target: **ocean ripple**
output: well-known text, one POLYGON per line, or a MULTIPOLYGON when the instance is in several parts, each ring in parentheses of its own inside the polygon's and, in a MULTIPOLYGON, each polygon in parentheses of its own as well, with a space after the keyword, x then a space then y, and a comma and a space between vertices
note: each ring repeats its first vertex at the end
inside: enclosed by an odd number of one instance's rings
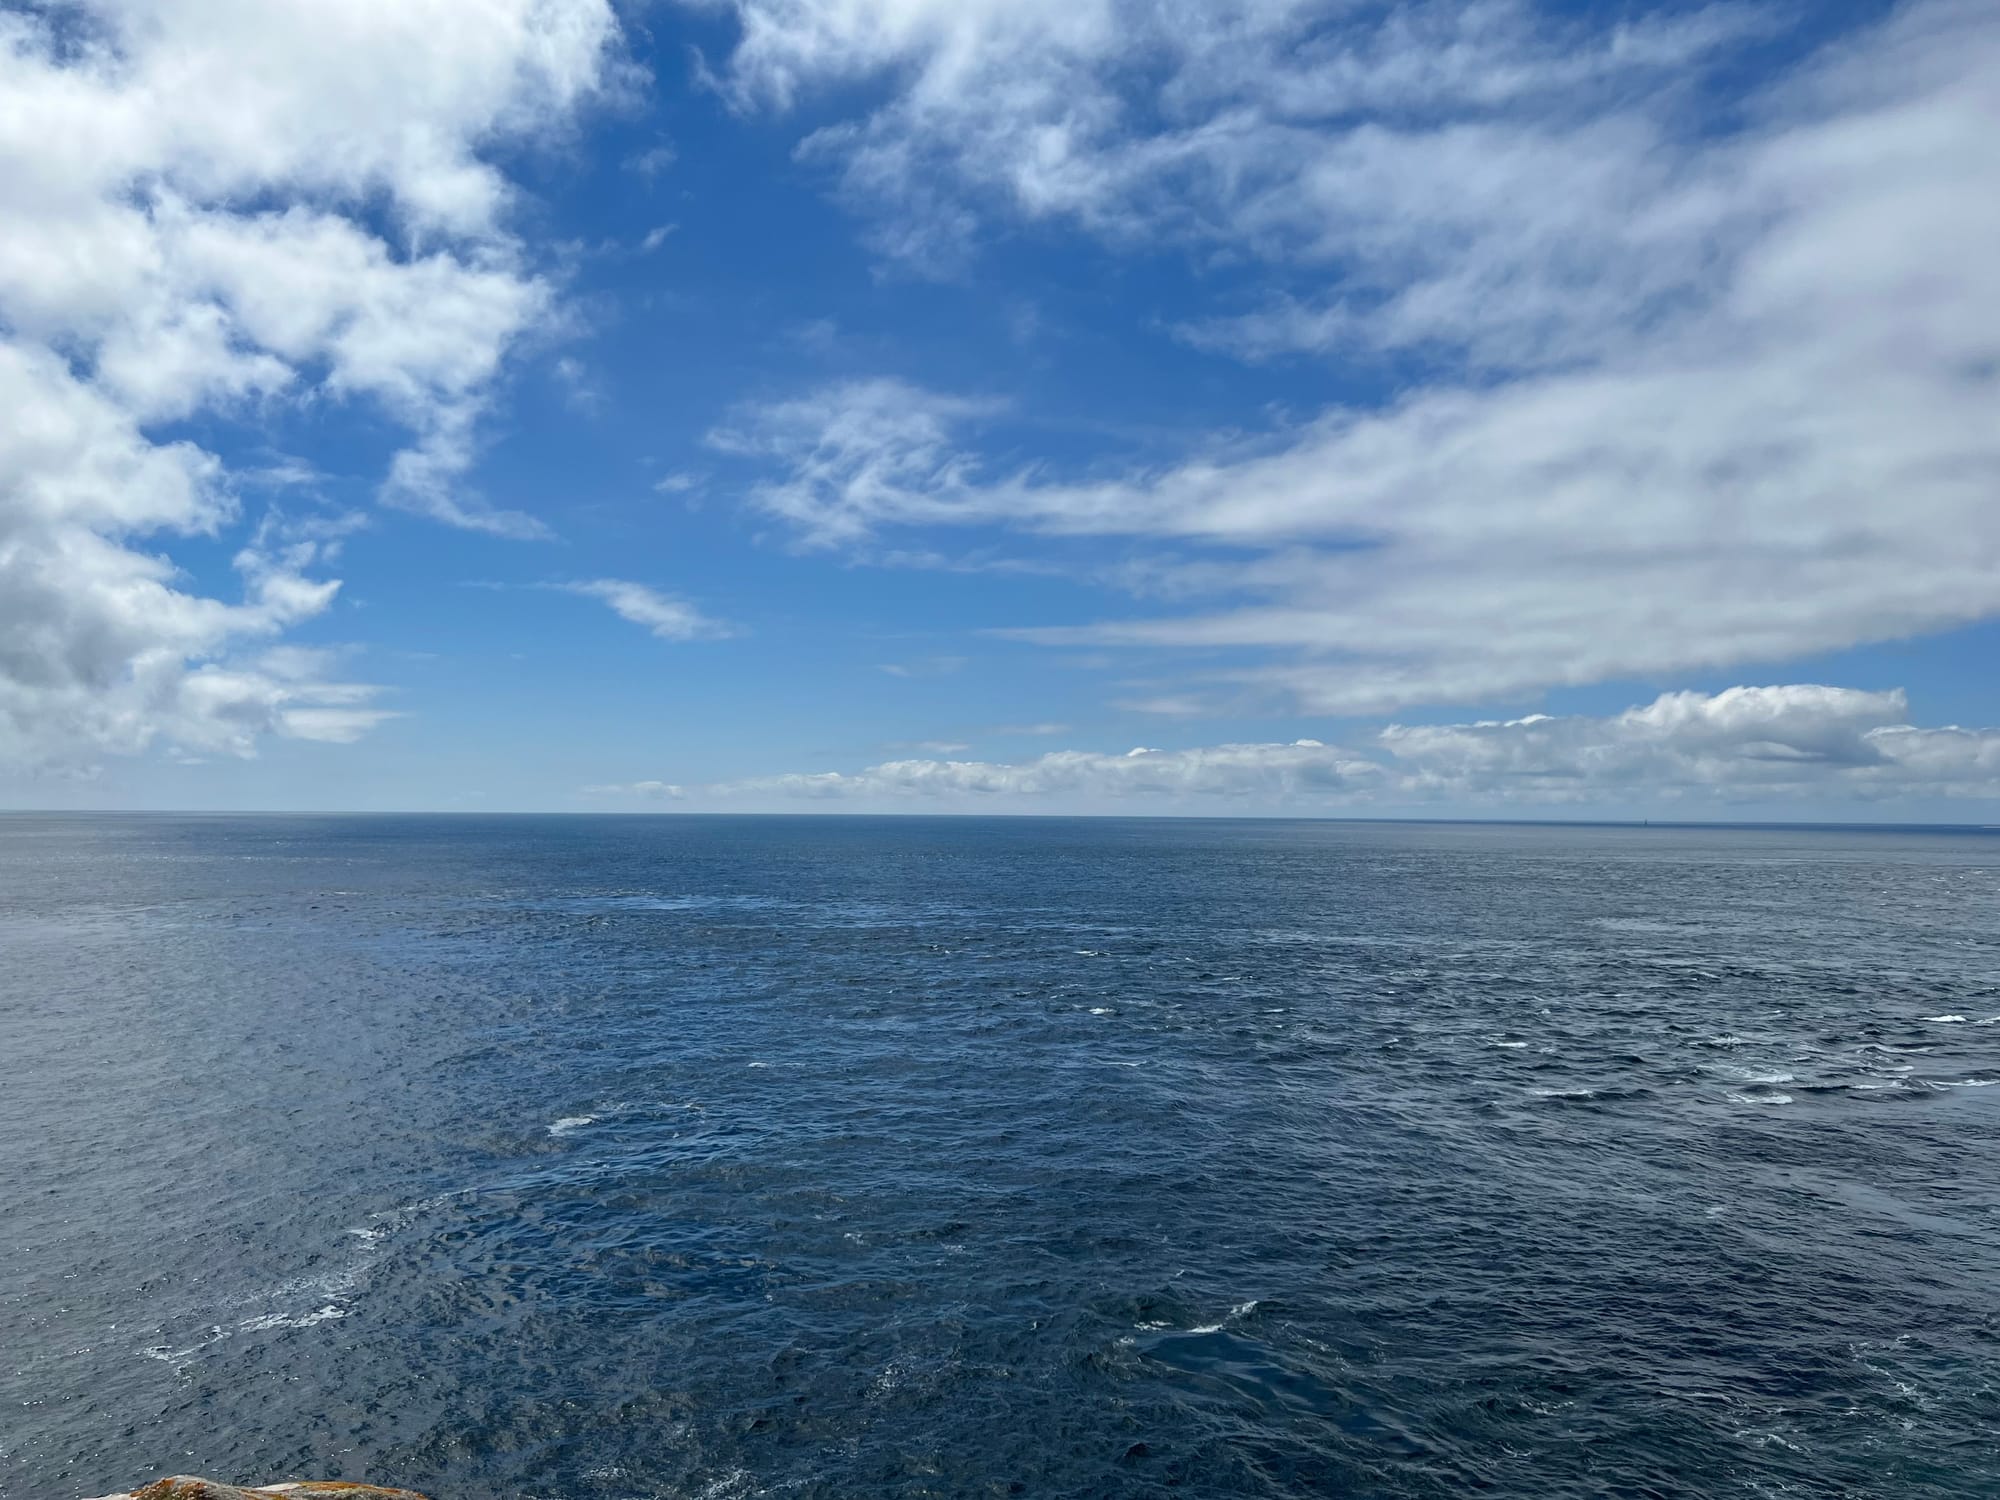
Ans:
POLYGON ((17 818, 0 853, 11 966, 0 984, 0 1052, 29 1060, 0 1092, 2 1490, 40 1497, 108 1493, 160 1462, 247 1477, 310 1470, 461 1496, 1222 1496, 1521 1497, 1828 1495, 1943 1500, 2000 1491, 2000 1059, 1994 1045, 2000 899, 2000 869, 2000 839, 1978 834, 1053 820, 17 818))

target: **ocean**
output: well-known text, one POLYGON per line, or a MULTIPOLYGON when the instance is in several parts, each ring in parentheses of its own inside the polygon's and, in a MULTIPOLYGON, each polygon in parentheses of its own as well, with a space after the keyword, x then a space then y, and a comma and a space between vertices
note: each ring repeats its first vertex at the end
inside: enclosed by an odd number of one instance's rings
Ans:
POLYGON ((23 1500, 97 1495, 177 1471, 248 1483, 331 1476, 408 1486, 445 1500, 796 1496, 1988 1497, 2000 1494, 2000 965, 2000 836, 1985 832, 1166 820, 12 815, 0 820, 0 1493, 23 1500))

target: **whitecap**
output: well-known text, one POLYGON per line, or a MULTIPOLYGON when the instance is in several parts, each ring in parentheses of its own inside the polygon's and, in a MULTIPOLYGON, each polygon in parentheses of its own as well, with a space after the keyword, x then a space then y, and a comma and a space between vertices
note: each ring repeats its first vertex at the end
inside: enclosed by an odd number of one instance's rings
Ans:
POLYGON ((1089 1014, 1097 1016, 1102 1016, 1116 1014, 1115 1009, 1108 1007, 1094 1007, 1089 1010, 1089 1014))
POLYGON ((1945 1014, 1941 1015, 1921 1017, 1920 1020, 1930 1023, 1963 1023, 1967 1021, 1967 1017, 1959 1014, 1945 1014))
POLYGON ((1561 1089, 1536 1087, 1528 1090, 1531 1096, 1542 1098, 1591 1099, 1597 1097, 1597 1090, 1590 1088, 1575 1088, 1561 1089))
POLYGON ((1496 1048, 1507 1049, 1525 1049, 1529 1044, 1524 1041, 1498 1041, 1488 1044, 1496 1048))
POLYGON ((553 1137, 563 1137, 596 1121, 597 1116, 592 1115, 564 1117, 553 1122, 547 1128, 548 1134, 553 1137))
POLYGON ((2000 1083, 2000 1079, 1968 1079, 1953 1081, 1934 1081, 1931 1086, 1938 1088, 1976 1088, 1992 1086, 2000 1083))
POLYGON ((1227 1324, 1246 1316, 1258 1306, 1258 1299, 1252 1299, 1231 1307, 1225 1317, 1212 1324, 1194 1326, 1187 1331, 1192 1334, 1201 1335, 1217 1333, 1223 1330, 1227 1324))
POLYGON ((238 1332, 255 1332, 283 1328, 302 1328, 347 1317, 348 1309, 329 1303, 311 1312, 302 1314, 272 1313, 244 1320, 237 1325, 238 1332))
POLYGON ((1759 1447, 1777 1446, 1792 1452, 1802 1453, 1808 1451, 1773 1432, 1758 1432, 1750 1429, 1746 1429, 1733 1434, 1737 1439, 1751 1443, 1759 1447))
MULTIPOLYGON (((1211 1323, 1192 1326, 1184 1331, 1191 1335, 1207 1335, 1223 1331, 1227 1325, 1246 1316, 1259 1305, 1259 1299, 1252 1299, 1232 1306, 1222 1317, 1211 1323)), ((1144 1321, 1136 1325, 1142 1331, 1155 1331, 1167 1329, 1172 1325, 1162 1322, 1144 1321)))
MULTIPOLYGON (((176 1349, 161 1345, 135 1351, 142 1356, 183 1367, 208 1346, 240 1334, 309 1327, 350 1316, 352 1302, 360 1292, 382 1241, 414 1216, 464 1194, 459 1192, 442 1194, 390 1210, 372 1212, 370 1225, 346 1227, 344 1235, 359 1242, 335 1269, 316 1275, 296 1277, 260 1293, 231 1299, 236 1305, 251 1304, 305 1306, 306 1311, 268 1311, 243 1318, 228 1327, 218 1323, 188 1348, 176 1349)), ((579 1120, 557 1121, 558 1126, 579 1124, 579 1120)))
POLYGON ((698 1500, 734 1500, 753 1491, 755 1483, 754 1476, 742 1469, 732 1469, 709 1481, 698 1493, 698 1500))
POLYGON ((140 1356, 179 1366, 185 1364, 191 1357, 207 1347, 230 1336, 230 1332, 219 1325, 212 1325, 205 1336, 185 1349, 174 1350, 164 1345, 152 1346, 136 1351, 140 1356))
POLYGON ((1753 1095, 1730 1093, 1726 1097, 1736 1103, 1762 1105, 1785 1105, 1793 1102, 1792 1096, 1774 1091, 1766 1093, 1753 1095))
POLYGON ((256 1297, 237 1299, 241 1302, 260 1300, 267 1302, 312 1299, 320 1302, 351 1297, 357 1291, 365 1274, 369 1257, 365 1254, 353 1257, 340 1267, 321 1275, 296 1277, 256 1297))

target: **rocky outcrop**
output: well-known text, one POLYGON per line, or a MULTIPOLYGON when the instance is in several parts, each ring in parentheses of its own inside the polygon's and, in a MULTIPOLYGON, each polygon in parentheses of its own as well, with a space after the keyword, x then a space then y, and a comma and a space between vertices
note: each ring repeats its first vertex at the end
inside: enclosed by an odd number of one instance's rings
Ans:
POLYGON ((279 1496, 289 1500, 427 1500, 415 1492, 340 1481, 312 1481, 288 1482, 247 1489, 193 1476, 173 1476, 153 1482, 139 1490, 100 1498, 104 1500, 270 1500, 279 1496))

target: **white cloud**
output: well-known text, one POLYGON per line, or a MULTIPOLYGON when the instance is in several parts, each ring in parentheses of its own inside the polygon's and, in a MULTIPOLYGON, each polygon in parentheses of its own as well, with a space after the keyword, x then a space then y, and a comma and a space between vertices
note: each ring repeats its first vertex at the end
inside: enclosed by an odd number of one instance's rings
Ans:
MULTIPOLYGON (((1266 255, 1302 255, 1409 273, 1402 257, 1418 252, 1428 268, 1462 248, 1479 215, 1512 213, 1517 188, 1533 190, 1512 221, 1521 234, 1509 248, 1519 270, 1548 255, 1574 270, 1570 243, 1533 211, 1551 201, 1643 195, 1653 174, 1626 183, 1631 156, 1589 147, 1608 119, 1668 99, 1729 43, 1779 21, 1768 9, 1725 5, 1595 28, 1523 0, 1448 0, 1363 8, 1330 0, 1223 0, 1194 7, 1167 0, 733 0, 742 28, 726 84, 739 106, 786 108, 805 95, 886 76, 891 95, 868 114, 819 130, 804 154, 835 166, 847 197, 874 219, 878 247, 923 266, 950 267, 961 260, 986 219, 1008 215, 1068 221, 1124 246, 1171 234, 1197 244, 1222 241, 1266 255), (1434 216, 1431 234, 1403 222, 1417 212, 1434 216)), ((1628 226, 1637 239, 1666 228, 1640 218, 1628 226)))
MULTIPOLYGON (((678 159, 678 152, 672 145, 664 143, 630 155, 623 164, 624 168, 649 182, 673 166, 678 159)), ((649 234, 646 249, 656 248, 649 234)), ((665 230, 670 231, 673 226, 665 226, 665 230)), ((664 231, 654 231, 663 237, 664 231)))
POLYGON ((1382 713, 1420 702, 1515 702, 1548 687, 1785 659, 1956 627, 2000 613, 2000 262, 1986 248, 1999 241, 2000 11, 1964 0, 1918 2, 1745 104, 1741 132, 1691 134, 1678 87, 1759 14, 1717 10, 1589 37, 1508 4, 1391 7, 1379 26, 1325 26, 1326 6, 1275 3, 1207 9, 1173 42, 1159 6, 1073 6, 1045 36, 1008 7, 843 7, 803 0, 744 0, 745 37, 732 74, 745 98, 788 98, 814 82, 887 67, 898 80, 891 102, 836 143, 864 173, 873 152, 923 151, 925 191, 992 189, 1009 212, 1061 216, 1112 239, 1177 234, 1264 262, 1277 300, 1201 336, 1249 352, 1325 347, 1348 356, 1416 348, 1435 374, 1384 406, 1338 407, 1255 440, 1215 437, 1167 461, 1078 480, 984 462, 966 429, 991 406, 886 382, 845 383, 743 418, 734 450, 775 468, 750 499, 815 543, 854 543, 885 527, 999 524, 1046 534, 1145 537, 1189 554, 1151 571, 1218 598, 1209 611, 1020 631, 1042 643, 1250 653, 1232 674, 1320 713, 1382 713))
POLYGON ((719 638, 731 634, 730 627, 703 614, 697 607, 683 600, 665 595, 647 586, 627 580, 601 579, 558 585, 562 590, 602 601, 621 618, 644 627, 660 639, 678 641, 719 638))
POLYGON ((581 790, 588 796, 644 801, 659 800, 681 800, 688 794, 682 786, 655 780, 643 780, 638 782, 587 786, 581 790))
POLYGON ((605 404, 604 394, 589 367, 573 356, 560 356, 552 363, 551 372, 556 382, 564 393, 566 402, 574 410, 587 415, 601 414, 605 404))
MULTIPOLYGON (((0 761, 62 767, 92 748, 134 753, 161 737, 185 747, 248 753, 264 732, 323 739, 334 721, 302 713, 353 699, 358 691, 264 663, 229 665, 223 660, 232 645, 266 639, 327 609, 339 585, 305 576, 348 528, 339 521, 267 526, 236 557, 244 597, 232 604, 183 592, 171 563, 123 544, 125 536, 161 531, 214 532, 234 509, 215 459, 186 443, 154 445, 120 407, 74 376, 56 356, 0 340, 0 408, 14 415, 0 426, 0 761)), ((346 724, 360 724, 363 711, 348 708, 346 724)))
POLYGON ((1191 718, 1208 716, 1217 712, 1215 706, 1207 700, 1193 694, 1171 693, 1114 699, 1112 706, 1127 711, 1169 717, 1191 718))
POLYGON ((1455 793, 1523 795, 1532 800, 1568 800, 1635 790, 1653 794, 1828 793, 1864 796, 1926 792, 1978 796, 2000 795, 2000 762, 1980 760, 2000 744, 2000 736, 1985 730, 1971 736, 1989 749, 1974 750, 1964 731, 1909 728, 1905 695, 1808 685, 1733 688, 1714 695, 1680 691, 1605 719, 1536 715, 1514 720, 1435 726, 1390 726, 1377 739, 1416 787, 1455 793), (1951 743, 1972 751, 1946 767, 1951 743))
POLYGON ((949 655, 933 655, 908 662, 879 664, 879 668, 883 673, 903 679, 924 678, 953 675, 963 669, 966 664, 966 658, 949 655))
POLYGON ((794 774, 724 783, 706 790, 720 798, 775 796, 821 799, 986 798, 1120 798, 1130 796, 1200 797, 1255 794, 1282 799, 1304 794, 1352 794, 1382 777, 1379 764, 1309 741, 1291 745, 1233 745, 1174 752, 1140 749, 1114 754, 1070 750, 1053 752, 1020 764, 914 759, 885 762, 856 773, 794 774))
POLYGON ((966 496, 974 474, 975 461, 952 444, 954 426, 996 410, 994 403, 927 392, 901 381, 886 378, 839 383, 806 396, 748 408, 737 421, 708 435, 710 446, 726 454, 775 464, 783 476, 753 487, 752 503, 797 527, 809 544, 826 545, 857 540, 881 522, 955 521, 969 516, 966 496))
POLYGON ((500 137, 547 133, 608 80, 615 22, 605 1, 496 0, 474 7, 447 0, 334 0, 302 7, 243 0, 94 1, 0 14, 0 391, 0 561, 11 627, 0 663, 0 755, 42 762, 155 741, 247 752, 263 732, 348 739, 381 715, 314 699, 310 686, 276 678, 231 654, 327 608, 338 585, 305 576, 326 555, 324 538, 244 550, 242 603, 202 598, 145 539, 219 532, 237 518, 231 481, 214 455, 152 435, 162 425, 201 415, 254 415, 259 403, 372 402, 412 435, 384 482, 383 500, 502 535, 535 535, 538 522, 483 507, 459 483, 475 452, 475 424, 512 342, 548 315, 552 294, 504 227, 511 189, 481 151, 500 137))
MULTIPOLYGON (((1142 746, 1123 753, 1063 750, 1018 763, 929 759, 896 759, 853 772, 828 771, 753 778, 685 790, 685 795, 721 805, 806 799, 894 806, 920 801, 972 806, 1014 802, 1091 808, 1150 799, 1176 804, 1232 804, 1275 810, 1650 806, 1675 808, 1689 816, 1744 803, 1870 803, 1912 798, 2000 798, 2000 729, 1920 728, 1908 725, 1905 695, 1807 684, 1668 694, 1616 715, 1527 718, 1428 726, 1390 726, 1348 747, 1313 740, 1166 750, 1142 746)), ((599 787, 600 795, 637 795, 632 787, 599 787)))

